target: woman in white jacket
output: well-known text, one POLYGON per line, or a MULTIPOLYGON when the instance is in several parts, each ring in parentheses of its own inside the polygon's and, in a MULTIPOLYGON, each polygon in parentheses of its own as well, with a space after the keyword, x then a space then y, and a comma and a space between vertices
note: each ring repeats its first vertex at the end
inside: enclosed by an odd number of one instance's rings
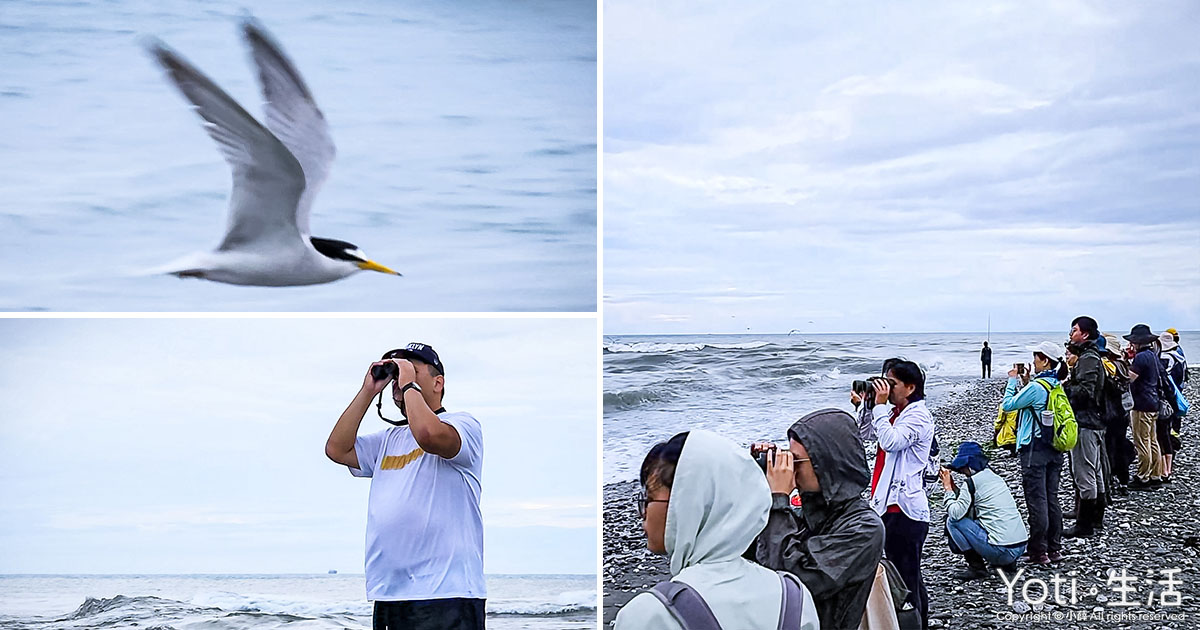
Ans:
POLYGON ((928 464, 934 432, 934 422, 924 400, 924 374, 916 363, 905 360, 889 361, 886 373, 887 383, 875 380, 876 398, 870 430, 878 445, 871 485, 870 506, 880 515, 885 531, 885 555, 896 567, 910 591, 909 600, 920 612, 924 628, 928 626, 928 596, 921 572, 922 549, 929 530, 930 513, 923 477, 928 464))
MULTIPOLYGON (((669 555, 672 581, 691 585, 706 603, 724 630, 777 630, 780 623, 783 588, 779 574, 741 557, 766 524, 772 497, 763 472, 749 456, 748 451, 711 432, 698 430, 680 434, 654 447, 647 456, 640 471, 643 494, 639 499, 649 550, 669 555)), ((628 602, 616 616, 616 630, 675 630, 682 627, 653 593, 642 593, 628 602)), ((800 630, 819 630, 819 619, 809 591, 804 588, 800 630)))

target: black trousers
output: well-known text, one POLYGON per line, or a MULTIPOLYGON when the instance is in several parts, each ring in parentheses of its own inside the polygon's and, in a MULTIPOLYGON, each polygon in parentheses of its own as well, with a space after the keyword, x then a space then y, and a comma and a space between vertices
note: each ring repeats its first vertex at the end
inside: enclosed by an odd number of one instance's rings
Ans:
POLYGON ((485 630, 485 599, 449 598, 444 599, 397 601, 378 601, 374 602, 373 630, 485 630))
POLYGON ((1129 413, 1125 412, 1122 416, 1115 417, 1110 421, 1105 434, 1105 444, 1112 475, 1123 485, 1128 485, 1130 481, 1130 466, 1134 459, 1134 448, 1127 436, 1130 424, 1129 413))
POLYGON ((899 572, 910 592, 908 600, 920 613, 923 627, 928 629, 928 596, 921 572, 922 549, 929 531, 929 523, 913 520, 901 512, 886 512, 882 517, 885 533, 884 545, 885 555, 899 572))
POLYGON ((1173 455, 1176 451, 1170 437, 1174 416, 1166 418, 1159 418, 1156 422, 1156 438, 1160 446, 1160 450, 1163 455, 1173 455))
POLYGON ((982 378, 986 378, 990 377, 991 373, 991 362, 982 362, 982 378))
POLYGON ((1045 449, 1035 449, 1031 444, 1021 451, 1022 484, 1028 513, 1030 535, 1027 548, 1032 559, 1041 554, 1061 551, 1062 514, 1058 496, 1064 454, 1045 449))

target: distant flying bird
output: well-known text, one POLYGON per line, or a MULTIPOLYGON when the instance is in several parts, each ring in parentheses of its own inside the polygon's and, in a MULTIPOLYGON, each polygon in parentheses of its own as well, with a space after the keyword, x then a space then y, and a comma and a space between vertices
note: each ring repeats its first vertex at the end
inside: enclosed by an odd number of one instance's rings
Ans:
POLYGON ((231 167, 233 178, 226 230, 222 242, 214 251, 197 253, 170 264, 164 271, 181 278, 190 277, 238 285, 271 286, 311 285, 331 282, 363 270, 400 274, 367 258, 355 245, 344 241, 310 236, 309 219, 312 202, 328 173, 336 151, 323 115, 299 73, 266 31, 251 17, 242 22, 242 32, 250 48, 265 102, 265 128, 206 76, 157 39, 146 43, 149 51, 203 120, 203 126, 231 167))

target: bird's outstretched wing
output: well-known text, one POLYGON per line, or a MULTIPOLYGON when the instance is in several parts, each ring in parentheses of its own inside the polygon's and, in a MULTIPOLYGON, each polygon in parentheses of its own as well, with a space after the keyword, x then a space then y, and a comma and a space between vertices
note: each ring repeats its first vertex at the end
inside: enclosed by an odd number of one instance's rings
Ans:
POLYGON ((313 199, 325 181, 335 156, 336 150, 325 119, 299 73, 275 41, 255 19, 247 18, 243 23, 243 33, 249 45, 265 101, 266 125, 283 143, 300 163, 304 173, 306 185, 297 209, 297 224, 304 237, 310 236, 309 219, 313 199))
POLYGON ((213 82, 176 53, 157 40, 147 42, 147 48, 202 119, 205 130, 216 142, 220 151, 232 168, 233 180, 226 233, 219 250, 254 249, 270 244, 277 249, 280 244, 299 246, 304 244, 296 222, 296 209, 305 187, 305 179, 301 165, 282 143, 213 82))

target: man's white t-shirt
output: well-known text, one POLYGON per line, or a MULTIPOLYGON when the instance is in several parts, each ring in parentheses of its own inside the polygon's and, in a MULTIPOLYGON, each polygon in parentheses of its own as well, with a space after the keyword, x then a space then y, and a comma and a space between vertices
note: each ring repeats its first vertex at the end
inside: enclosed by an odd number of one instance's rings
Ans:
POLYGON ((360 469, 349 468, 354 477, 371 477, 367 524, 365 569, 368 600, 387 601, 456 598, 487 598, 483 570, 483 536, 480 503, 483 446, 480 423, 466 412, 443 412, 438 418, 456 429, 461 439, 460 453, 449 459, 423 452, 407 425, 357 437, 355 447, 360 469))

